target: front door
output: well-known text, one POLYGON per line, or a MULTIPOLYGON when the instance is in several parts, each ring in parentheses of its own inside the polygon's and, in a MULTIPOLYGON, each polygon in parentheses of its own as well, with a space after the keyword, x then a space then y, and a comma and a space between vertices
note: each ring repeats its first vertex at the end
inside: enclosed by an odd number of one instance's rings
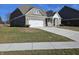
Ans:
POLYGON ((54 26, 57 26, 58 24, 58 18, 54 18, 53 23, 54 26))

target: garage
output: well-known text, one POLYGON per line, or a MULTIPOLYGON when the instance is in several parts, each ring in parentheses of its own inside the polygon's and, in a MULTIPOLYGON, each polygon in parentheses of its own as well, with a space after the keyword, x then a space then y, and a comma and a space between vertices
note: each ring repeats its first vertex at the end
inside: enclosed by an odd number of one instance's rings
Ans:
POLYGON ((30 27, 43 27, 43 21, 41 20, 29 20, 29 23, 30 27))

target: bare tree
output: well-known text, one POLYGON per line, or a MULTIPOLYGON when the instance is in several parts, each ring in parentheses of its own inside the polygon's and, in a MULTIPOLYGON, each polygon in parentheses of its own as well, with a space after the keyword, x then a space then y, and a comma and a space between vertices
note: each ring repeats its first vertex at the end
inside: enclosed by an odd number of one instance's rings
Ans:
POLYGON ((10 17, 10 13, 7 13, 6 16, 6 20, 7 18, 6 23, 7 24, 9 24, 10 17))
POLYGON ((1 16, 0 18, 0 24, 1 24, 5 23, 3 22, 1 16))

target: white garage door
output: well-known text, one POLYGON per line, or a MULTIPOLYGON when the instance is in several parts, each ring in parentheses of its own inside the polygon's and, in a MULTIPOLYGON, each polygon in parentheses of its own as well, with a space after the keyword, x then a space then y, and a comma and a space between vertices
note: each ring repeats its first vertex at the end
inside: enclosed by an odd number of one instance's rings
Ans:
POLYGON ((39 27, 37 26, 42 27, 43 25, 43 21, 41 20, 29 20, 30 27, 39 27))

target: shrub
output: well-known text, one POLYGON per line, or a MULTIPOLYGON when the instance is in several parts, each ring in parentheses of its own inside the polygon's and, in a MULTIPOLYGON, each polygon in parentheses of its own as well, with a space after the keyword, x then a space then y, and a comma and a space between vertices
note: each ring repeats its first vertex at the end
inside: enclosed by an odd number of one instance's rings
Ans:
POLYGON ((62 24, 60 24, 60 26, 65 26, 62 24))
POLYGON ((26 25, 25 27, 30 27, 30 25, 26 25))

